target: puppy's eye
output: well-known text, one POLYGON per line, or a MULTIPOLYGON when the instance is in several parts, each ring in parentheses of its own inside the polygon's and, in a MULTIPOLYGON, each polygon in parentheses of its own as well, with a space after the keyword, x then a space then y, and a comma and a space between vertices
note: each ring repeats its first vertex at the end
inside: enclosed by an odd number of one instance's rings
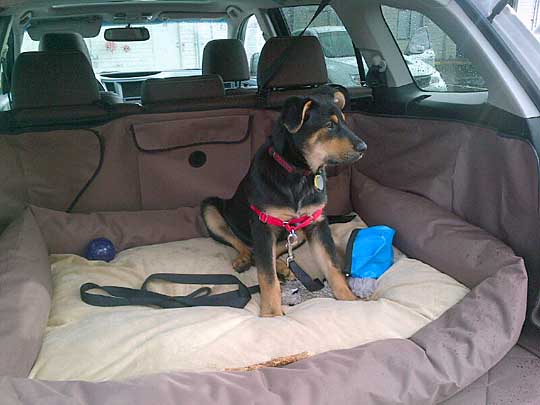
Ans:
POLYGON ((333 121, 330 121, 325 124, 325 127, 331 130, 335 129, 336 125, 333 121))

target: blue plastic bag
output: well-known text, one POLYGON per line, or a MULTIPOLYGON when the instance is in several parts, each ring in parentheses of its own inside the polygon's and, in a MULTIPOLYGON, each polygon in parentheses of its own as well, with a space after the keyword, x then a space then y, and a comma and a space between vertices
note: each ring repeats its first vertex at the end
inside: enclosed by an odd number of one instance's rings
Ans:
POLYGON ((388 268, 392 266, 394 258, 392 244, 393 238, 395 234, 395 230, 387 226, 382 225, 361 229, 357 229, 352 232, 347 246, 345 272, 350 275, 349 284, 357 296, 365 298, 373 293, 376 287, 376 281, 388 268))

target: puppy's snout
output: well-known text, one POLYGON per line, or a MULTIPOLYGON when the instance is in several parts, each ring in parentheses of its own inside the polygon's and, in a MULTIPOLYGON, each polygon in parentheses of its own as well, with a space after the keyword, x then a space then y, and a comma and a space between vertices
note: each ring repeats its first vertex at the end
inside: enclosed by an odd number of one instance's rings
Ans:
POLYGON ((360 140, 355 143, 354 146, 355 151, 362 153, 364 153, 367 149, 367 144, 364 142, 360 140))

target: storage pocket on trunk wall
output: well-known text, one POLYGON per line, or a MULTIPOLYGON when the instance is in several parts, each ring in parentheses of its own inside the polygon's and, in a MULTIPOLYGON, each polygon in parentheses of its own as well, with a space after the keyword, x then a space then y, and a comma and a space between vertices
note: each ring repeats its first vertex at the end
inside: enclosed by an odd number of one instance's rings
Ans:
POLYGON ((247 173, 251 159, 251 144, 249 140, 251 117, 245 114, 202 118, 194 118, 138 124, 132 126, 134 141, 139 151, 138 158, 142 205, 143 209, 167 209, 182 206, 197 206, 205 197, 214 196, 225 198, 232 197, 239 183, 247 173))

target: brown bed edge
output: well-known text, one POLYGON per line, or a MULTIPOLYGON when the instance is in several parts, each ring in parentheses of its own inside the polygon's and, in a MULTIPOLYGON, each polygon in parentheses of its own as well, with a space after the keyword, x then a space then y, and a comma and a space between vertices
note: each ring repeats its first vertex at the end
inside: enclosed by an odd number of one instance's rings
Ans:
MULTIPOLYGON (((101 215, 69 214, 29 208, 0 237, 0 291, 33 288, 28 295, 0 294, 1 327, 0 334, 0 396, 3 404, 36 404, 45 398, 52 403, 127 403, 136 404, 185 402, 203 404, 235 404, 255 398, 263 404, 319 404, 336 403, 389 404, 396 403, 422 405, 442 401, 474 381, 499 361, 517 341, 525 316, 527 288, 527 277, 522 259, 514 255, 511 249, 484 231, 467 223, 422 197, 382 186, 353 169, 350 198, 356 211, 371 225, 383 222, 398 230, 397 245, 408 254, 433 265, 471 287, 471 292, 459 303, 407 340, 383 340, 351 349, 327 352, 279 369, 267 368, 251 372, 173 373, 151 375, 130 380, 95 383, 75 381, 49 382, 23 378, 36 357, 50 304, 50 278, 45 245, 63 248, 57 231, 78 232, 81 237, 90 236, 93 231, 111 231, 124 221, 124 227, 137 220, 137 225, 157 227, 171 221, 171 211, 147 211, 101 215), (13 322, 4 328, 7 309, 13 322), (30 331, 34 338, 30 342, 23 339, 30 331), (33 319, 31 329, 26 321, 33 319)), ((124 246, 140 245, 164 241, 159 234, 144 231, 136 241, 128 240, 129 232, 120 232, 116 242, 124 246)), ((175 211, 185 219, 191 234, 165 234, 172 238, 192 237, 198 233, 198 211, 175 211)))

